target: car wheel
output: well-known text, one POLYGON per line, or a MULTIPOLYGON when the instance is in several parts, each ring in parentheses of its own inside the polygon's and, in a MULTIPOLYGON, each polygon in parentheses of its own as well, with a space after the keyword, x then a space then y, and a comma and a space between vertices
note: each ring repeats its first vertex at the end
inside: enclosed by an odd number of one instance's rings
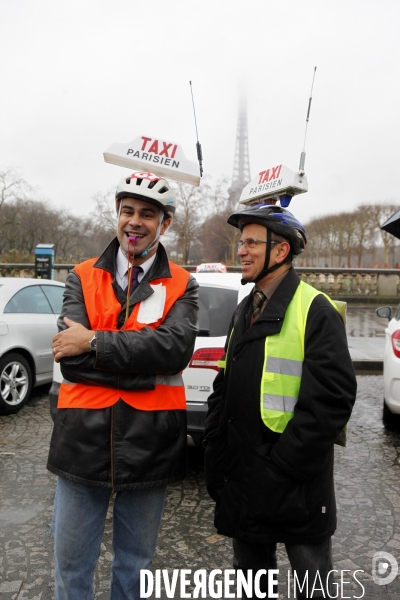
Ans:
POLYGON ((383 409, 382 420, 384 427, 388 430, 400 430, 400 414, 395 414, 390 411, 386 404, 384 399, 383 405, 383 409))
POLYGON ((18 353, 10 353, 0 358, 0 412, 4 414, 13 414, 19 411, 28 399, 32 388, 32 374, 31 369, 26 359, 18 353))

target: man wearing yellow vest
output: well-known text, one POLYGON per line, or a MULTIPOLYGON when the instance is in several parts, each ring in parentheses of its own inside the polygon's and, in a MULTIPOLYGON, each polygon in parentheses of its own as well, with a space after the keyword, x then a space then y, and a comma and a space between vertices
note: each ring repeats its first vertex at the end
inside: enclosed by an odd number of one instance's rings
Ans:
POLYGON ((175 208, 175 198, 168 181, 154 174, 137 172, 121 181, 116 191, 117 235, 98 259, 88 260, 79 265, 68 275, 58 333, 53 340, 53 354, 63 373, 49 454, 48 469, 58 476, 52 525, 55 547, 55 600, 76 600, 93 598, 93 579, 110 499, 113 494, 113 555, 111 590, 111 600, 135 600, 140 598, 140 570, 150 568, 154 552, 168 484, 182 479, 186 472, 186 401, 181 373, 191 358, 197 332, 197 310, 198 284, 185 270, 169 261, 159 239, 169 227, 175 208))
MULTIPOLYGON (((296 588, 297 597, 329 597, 332 570, 331 537, 336 527, 336 511, 333 476, 334 442, 350 417, 356 394, 356 380, 348 349, 344 324, 338 311, 329 298, 301 281, 292 266, 292 258, 304 250, 306 243, 305 229, 289 211, 279 206, 261 204, 231 215, 227 221, 241 231, 238 254, 241 262, 243 283, 255 282, 254 291, 240 303, 232 318, 223 361, 210 398, 205 431, 205 453, 206 477, 209 494, 216 502, 215 525, 219 533, 233 538, 233 566, 246 574, 250 568, 260 590, 268 594, 268 570, 277 568, 276 543, 284 543, 292 569, 301 584, 308 576, 308 590, 296 588), (314 595, 310 595, 314 583, 314 595)), ((251 597, 258 597, 254 588, 251 597)))

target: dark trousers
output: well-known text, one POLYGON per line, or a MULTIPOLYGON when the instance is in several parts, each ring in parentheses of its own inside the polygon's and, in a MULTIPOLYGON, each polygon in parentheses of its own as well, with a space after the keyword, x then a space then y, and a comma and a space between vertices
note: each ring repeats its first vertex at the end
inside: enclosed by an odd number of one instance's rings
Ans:
MULTIPOLYGON (((333 569, 332 562, 331 537, 322 543, 310 545, 294 544, 285 544, 286 549, 292 570, 292 583, 295 575, 300 585, 296 586, 294 598, 317 598, 322 597, 329 598, 327 591, 334 597, 331 585, 332 574, 328 577, 328 573, 333 569), (311 594, 315 582, 315 592, 311 594), (323 586, 324 592, 320 591, 323 586), (302 584, 306 581, 306 585, 302 584)), ((235 569, 243 571, 245 576, 250 568, 254 577, 259 570, 277 569, 276 544, 267 544, 247 542, 233 538, 233 565, 235 569)), ((266 593, 268 599, 268 578, 266 574, 260 577, 260 591, 266 593)), ((253 596, 242 596, 257 599, 253 586, 253 596)), ((273 593, 277 593, 277 589, 272 589, 273 593)))

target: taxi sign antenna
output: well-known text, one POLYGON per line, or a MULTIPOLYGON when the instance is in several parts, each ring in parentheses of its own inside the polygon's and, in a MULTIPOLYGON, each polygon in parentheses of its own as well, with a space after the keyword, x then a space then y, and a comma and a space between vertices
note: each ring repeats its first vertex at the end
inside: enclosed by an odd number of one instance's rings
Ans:
POLYGON ((303 150, 301 153, 299 169, 301 175, 304 175, 305 171, 304 169, 305 165, 305 161, 306 155, 305 148, 306 142, 307 130, 309 119, 311 107, 313 87, 314 85, 315 75, 317 67, 315 65, 314 71, 311 89, 309 101, 308 106, 306 121, 305 134, 304 139, 303 150))
POLYGON ((190 85, 192 101, 193 108, 196 133, 197 142, 196 143, 197 156, 199 164, 200 170, 200 175, 202 178, 203 171, 202 160, 203 162, 202 150, 201 145, 199 141, 198 135, 197 124, 195 109, 193 94, 192 83, 193 82, 189 81, 190 85))

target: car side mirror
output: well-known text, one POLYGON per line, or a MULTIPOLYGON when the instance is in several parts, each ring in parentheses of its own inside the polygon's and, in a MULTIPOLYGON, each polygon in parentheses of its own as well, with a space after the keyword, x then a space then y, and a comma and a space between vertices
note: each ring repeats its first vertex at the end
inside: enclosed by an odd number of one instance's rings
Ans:
POLYGON ((390 322, 391 316, 391 307, 387 306, 385 307, 381 307, 379 308, 375 311, 378 317, 385 318, 387 318, 390 322))

